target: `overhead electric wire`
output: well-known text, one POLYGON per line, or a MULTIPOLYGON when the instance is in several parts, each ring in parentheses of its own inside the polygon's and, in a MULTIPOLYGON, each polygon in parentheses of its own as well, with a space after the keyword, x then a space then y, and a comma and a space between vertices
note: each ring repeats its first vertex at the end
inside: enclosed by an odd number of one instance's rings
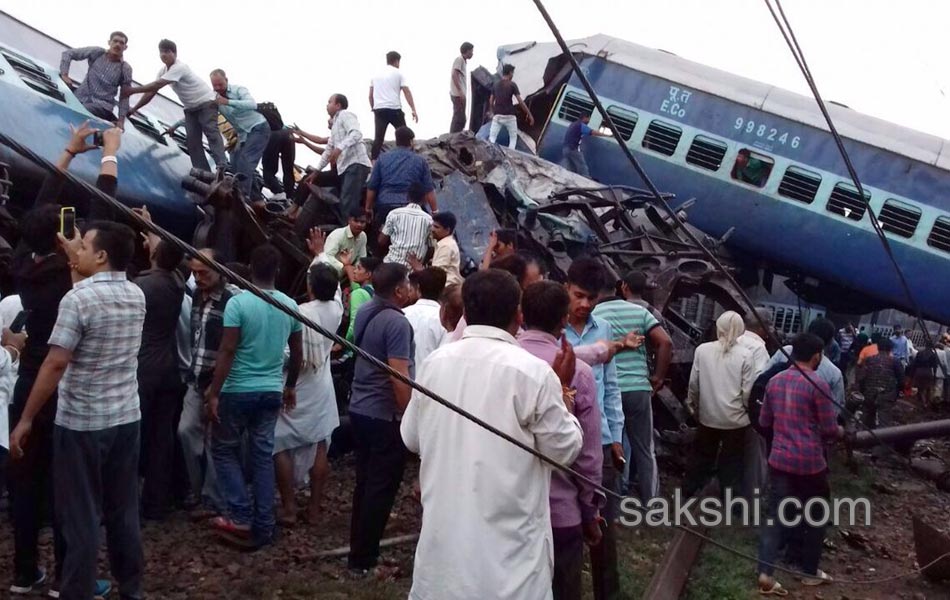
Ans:
MULTIPOLYGON (((103 201, 132 222, 180 249, 187 255, 201 262, 274 308, 286 314, 322 335, 347 348, 379 369, 466 419, 534 456, 546 464, 571 476, 610 497, 622 502, 627 497, 612 490, 516 439, 393 369, 351 342, 324 328, 295 309, 285 305, 219 262, 200 253, 198 249, 178 238, 155 223, 146 219, 117 200, 67 171, 60 168, 0 131, 0 143, 8 147, 52 173, 57 173, 68 181, 84 190, 94 198, 103 201)), ((679 523, 671 526, 685 531, 712 545, 749 560, 757 559, 679 523)), ((777 565, 770 565, 777 570, 799 577, 809 577, 806 573, 799 572, 777 565)), ((643 512, 647 509, 635 503, 633 509, 643 512)))
POLYGON ((612 117, 604 107, 592 85, 580 66, 541 0, 532 0, 538 9, 557 41, 565 58, 570 62, 575 76, 579 79, 612 135, 658 205, 662 207, 672 221, 706 257, 720 274, 730 283, 736 293, 771 340, 778 344, 779 352, 790 362, 790 367, 799 371, 803 377, 846 416, 849 420, 867 431, 879 444, 889 448, 898 459, 909 466, 910 460, 882 442, 873 430, 862 422, 843 404, 838 402, 832 394, 822 389, 813 378, 815 371, 810 373, 798 366, 775 335, 771 326, 759 316, 756 305, 712 251, 707 248, 685 224, 678 214, 669 204, 630 149, 614 124, 612 117))
MULTIPOLYGON (((321 326, 296 310, 281 303, 258 287, 215 260, 201 254, 198 250, 151 221, 145 220, 136 212, 88 183, 61 169, 23 145, 0 132, 0 142, 51 172, 55 172, 118 211, 123 216, 143 229, 151 232, 182 250, 185 254, 194 258, 268 304, 312 329, 321 335, 350 350, 377 368, 457 414, 530 454, 552 467, 566 473, 606 495, 622 502, 626 497, 581 474, 525 444, 400 373, 354 344, 321 326)), ((717 259, 691 232, 687 230, 621 140, 617 138, 654 196, 695 244, 705 252, 714 264, 731 282, 752 309, 756 308, 717 259)), ((554 33, 577 73, 581 76, 598 108, 608 121, 616 138, 616 130, 570 52, 540 1, 534 0, 554 33)), ((674 528, 680 529, 730 553, 754 561, 758 559, 681 524, 672 524, 674 528)), ((873 584, 914 574, 944 558, 940 557, 931 563, 908 573, 884 580, 864 581, 839 581, 839 583, 873 584)), ((801 577, 807 577, 811 575, 772 564, 775 570, 801 577)), ((635 503, 634 508, 642 512, 645 508, 635 503)), ((762 322, 763 327, 768 331, 768 325, 762 322)), ((803 372, 812 384, 817 385, 803 372)))
MULTIPOLYGON (((712 252, 688 229, 657 188, 618 132, 609 113, 605 109, 593 87, 570 50, 559 30, 541 0, 532 0, 550 29, 561 49, 562 53, 571 64, 573 72, 581 82, 610 131, 625 155, 653 196, 655 201, 663 208, 678 227, 701 250, 720 273, 729 281, 756 319, 772 340, 778 342, 769 324, 760 318, 753 302, 712 252)), ((909 465, 909 459, 900 455, 891 447, 883 443, 872 429, 856 419, 854 415, 820 387, 805 370, 800 368, 779 342, 779 350, 789 361, 791 366, 796 369, 819 391, 855 423, 867 430, 876 441, 890 450, 900 459, 909 465)), ((737 549, 716 541, 687 527, 678 527, 729 553, 762 564, 767 564, 776 570, 800 577, 812 577, 810 575, 788 569, 776 564, 762 563, 757 558, 737 549)), ((859 585, 873 585, 914 575, 943 559, 949 553, 921 567, 889 578, 870 580, 837 580, 833 583, 859 585)), ((619 494, 599 488, 610 495, 619 497, 619 494)))
MULTIPOLYGON (((775 7, 772 6, 771 0, 763 0, 770 12, 806 81, 820 110, 844 162, 849 175, 857 190, 865 207, 868 218, 896 274, 908 304, 914 312, 914 317, 925 338, 927 347, 933 351, 935 345, 924 322, 921 309, 914 296, 903 271, 893 252, 890 242, 870 205, 869 197, 865 195, 864 189, 849 154, 821 95, 790 22, 785 13, 780 0, 775 0, 775 7)), ((938 364, 944 376, 949 376, 946 364, 938 360, 938 364)))

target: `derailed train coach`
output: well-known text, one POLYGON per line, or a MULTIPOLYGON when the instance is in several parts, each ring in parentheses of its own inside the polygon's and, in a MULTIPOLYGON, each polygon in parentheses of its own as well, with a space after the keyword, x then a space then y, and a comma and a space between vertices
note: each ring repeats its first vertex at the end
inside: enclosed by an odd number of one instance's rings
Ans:
MULTIPOLYGON (((739 266, 788 276, 788 286, 804 301, 828 307, 829 311, 858 315, 885 308, 912 309, 866 212, 876 214, 925 318, 950 324, 950 308, 944 300, 950 292, 950 141, 892 124, 830 102, 828 108, 865 189, 865 199, 856 191, 814 99, 689 61, 673 54, 602 35, 567 42, 626 143, 660 189, 674 193, 673 207, 686 210, 690 222, 709 235, 727 238, 739 266), (752 158, 760 167, 757 177, 744 177, 737 165, 741 153, 752 158)), ((535 119, 535 127, 520 123, 540 156, 556 163, 561 159, 565 130, 580 114, 593 112, 590 126, 596 129, 604 123, 557 44, 529 42, 498 48, 499 64, 515 64, 515 78, 535 119)), ((605 184, 642 186, 641 181, 612 138, 591 138, 581 145, 593 178, 605 184)), ((484 70, 473 72, 473 130, 482 123, 493 75, 484 70)))

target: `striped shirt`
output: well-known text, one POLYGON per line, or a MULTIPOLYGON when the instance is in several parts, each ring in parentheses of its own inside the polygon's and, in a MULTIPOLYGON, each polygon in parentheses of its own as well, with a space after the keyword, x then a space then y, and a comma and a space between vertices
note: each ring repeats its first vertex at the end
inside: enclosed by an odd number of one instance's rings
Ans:
POLYGON ((194 293, 191 316, 191 363, 189 371, 189 383, 195 383, 199 390, 203 390, 210 384, 215 367, 217 354, 223 334, 223 319, 225 307, 230 298, 241 291, 230 285, 226 285, 220 289, 205 295, 197 288, 194 293))
MULTIPOLYGON (((116 106, 117 91, 124 86, 132 86, 132 67, 125 61, 112 61, 107 55, 107 50, 97 47, 85 47, 65 50, 62 55, 59 73, 68 75, 71 61, 86 60, 89 66, 85 78, 75 91, 75 96, 87 109, 113 112, 116 106)), ((118 100, 118 118, 123 119, 129 111, 129 96, 118 100)))
POLYGON ((412 253, 420 260, 424 260, 430 245, 430 236, 432 221, 432 217, 424 211, 418 204, 412 203, 394 210, 389 213, 383 228, 382 233, 390 238, 390 248, 383 262, 400 263, 409 268, 408 254, 412 253))
POLYGON ((74 431, 96 431, 134 422, 140 419, 137 373, 138 359, 146 310, 145 296, 138 286, 128 281, 124 272, 101 272, 76 283, 60 302, 57 320, 49 340, 49 346, 59 346, 72 352, 71 360, 59 385, 59 396, 55 424, 74 431))
MULTIPOLYGON (((622 299, 615 299, 598 304, 593 311, 594 316, 601 318, 610 325, 612 339, 622 338, 632 331, 646 336, 649 331, 660 324, 650 311, 639 305, 622 299)), ((646 344, 639 348, 618 353, 615 358, 617 369, 618 382, 621 392, 640 391, 653 391, 649 378, 650 374, 648 366, 646 344)))
POLYGON ((768 465, 782 472, 803 475, 816 474, 827 470, 822 439, 837 435, 837 423, 834 407, 828 398, 831 393, 829 386, 814 372, 809 372, 812 383, 796 369, 790 368, 774 376, 767 385, 759 420, 763 427, 773 429, 774 436, 768 465))

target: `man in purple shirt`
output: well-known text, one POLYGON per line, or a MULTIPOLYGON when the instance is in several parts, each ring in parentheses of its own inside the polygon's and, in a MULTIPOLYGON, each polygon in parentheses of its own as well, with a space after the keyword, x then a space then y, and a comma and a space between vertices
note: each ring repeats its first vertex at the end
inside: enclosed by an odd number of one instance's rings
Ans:
MULTIPOLYGON (((555 600, 581 600, 581 576, 584 559, 584 541, 592 546, 598 544, 601 537, 599 509, 603 502, 603 494, 591 486, 575 479, 560 471, 555 471, 551 477, 550 504, 554 546, 554 564, 553 589, 555 600)), ((554 282, 538 282, 527 287, 523 292, 522 307, 525 330, 518 335, 518 342, 525 351, 552 364, 561 347, 559 343, 566 325, 570 300, 565 287, 554 282)), ((591 368, 580 360, 576 360, 575 372, 568 395, 574 394, 573 413, 583 429, 583 448, 571 468, 594 481, 600 481, 603 457, 600 441, 601 418, 597 400, 597 389, 591 368)))
MULTIPOLYGON (((781 594, 782 587, 773 577, 775 559, 782 535, 781 515, 785 523, 803 516, 801 508, 814 498, 830 499, 828 468, 824 453, 824 440, 842 436, 844 431, 838 426, 830 386, 815 374, 825 345, 822 338, 806 333, 795 337, 792 346, 792 358, 798 368, 790 368, 774 376, 768 383, 759 420, 761 427, 773 430, 773 442, 769 459, 771 484, 766 526, 760 538, 758 580, 761 593, 781 594), (782 515, 778 513, 782 502, 789 497, 798 498, 800 505, 782 505, 782 515)), ((824 526, 812 526, 802 517, 795 531, 790 532, 787 561, 811 576, 802 580, 802 584, 813 586, 832 581, 831 577, 818 568, 824 536, 824 526)))

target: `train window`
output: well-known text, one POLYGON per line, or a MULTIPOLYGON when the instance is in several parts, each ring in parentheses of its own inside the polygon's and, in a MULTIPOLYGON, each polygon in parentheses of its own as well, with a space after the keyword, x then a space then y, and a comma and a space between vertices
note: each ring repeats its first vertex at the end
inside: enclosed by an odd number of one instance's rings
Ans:
POLYGON ((950 252, 950 217, 938 217, 935 222, 927 241, 928 245, 937 248, 946 252, 950 252))
POLYGON ((167 142, 161 131, 148 119, 148 117, 140 113, 136 113, 127 117, 134 127, 141 133, 161 144, 167 145, 167 142))
POLYGON ((697 134, 690 147, 686 157, 686 162, 711 171, 717 171, 721 166, 723 158, 727 149, 726 144, 715 139, 697 134))
POLYGON ((606 110, 616 127, 617 131, 621 136, 624 141, 629 141, 632 135, 638 120, 638 115, 631 111, 615 106, 611 106, 606 110))
POLYGON ((767 181, 774 165, 774 161, 770 157, 753 151, 748 148, 741 148, 739 151, 731 172, 731 177, 736 180, 758 187, 763 187, 767 181))
POLYGON ((865 191, 863 199, 859 194, 856 188, 850 184, 842 183, 837 183, 834 188, 826 206, 828 211, 845 217, 852 220, 860 221, 863 217, 871 194, 865 191))
POLYGON ((0 48, 0 53, 17 73, 25 84, 34 90, 49 97, 65 102, 65 94, 60 89, 58 83, 51 78, 40 66, 30 59, 6 48, 0 48))
POLYGON ((661 154, 669 156, 673 155, 675 151, 682 134, 682 128, 659 120, 655 120, 650 123, 642 143, 643 147, 661 154))
POLYGON ((918 208, 903 202, 888 198, 878 216, 880 222, 883 230, 902 237, 908 238, 912 237, 915 231, 921 217, 922 211, 918 208))
MULTIPOLYGON (((183 152, 188 153, 186 133, 182 132, 182 128, 180 127, 174 130, 169 136, 180 148, 183 152)), ((164 122, 159 120, 157 123, 163 129, 167 129, 171 126, 164 122)))
POLYGON ((573 92, 567 92, 564 96, 558 113, 558 117, 566 121, 575 122, 582 114, 591 114, 594 108, 593 102, 585 95, 573 92))
POLYGON ((786 171, 780 183, 778 190, 779 195, 809 204, 814 200, 821 182, 821 177, 819 174, 802 169, 791 165, 786 171))

